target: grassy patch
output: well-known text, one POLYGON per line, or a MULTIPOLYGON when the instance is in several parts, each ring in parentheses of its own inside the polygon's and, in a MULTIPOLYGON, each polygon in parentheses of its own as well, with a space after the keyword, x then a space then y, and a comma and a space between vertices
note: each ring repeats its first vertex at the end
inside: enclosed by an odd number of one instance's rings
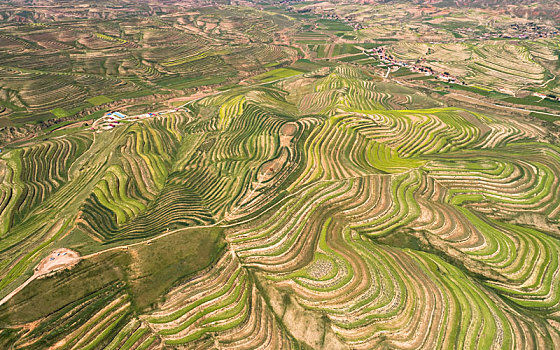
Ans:
POLYGON ((255 75, 254 79, 262 82, 268 82, 300 74, 302 73, 302 71, 290 68, 279 68, 256 76, 255 75))
POLYGON ((216 90, 220 91, 224 91, 239 87, 241 87, 241 85, 235 84, 228 84, 230 85, 225 85, 217 88, 216 90))
POLYGON ((434 78, 433 76, 429 75, 424 75, 422 76, 410 78, 413 80, 429 80, 434 78))
POLYGON ((210 77, 205 77, 187 78, 179 77, 163 80, 157 83, 160 85, 170 89, 179 90, 187 89, 200 86, 207 85, 211 85, 223 83, 227 77, 219 76, 210 77))
POLYGON ((112 102, 113 100, 103 95, 98 95, 100 96, 97 96, 87 99, 88 102, 95 106, 101 105, 103 104, 112 102))
POLYGON ((355 45, 357 45, 364 48, 365 49, 371 49, 384 45, 377 43, 359 43, 355 45))
POLYGON ((346 24, 338 21, 326 19, 321 19, 317 21, 317 24, 321 25, 321 29, 327 30, 330 31, 353 31, 353 28, 346 24))
POLYGON ((71 113, 66 110, 62 108, 56 108, 49 111, 57 118, 62 118, 67 117, 71 115, 71 113))
POLYGON ((199 228, 197 229, 186 229, 155 241, 150 244, 143 244, 124 250, 110 251, 84 260, 70 270, 63 271, 52 277, 35 280, 0 308, 0 325, 28 322, 44 317, 60 309, 105 287, 125 280, 134 308, 141 310, 156 302, 162 294, 182 279, 208 266, 220 255, 225 246, 222 228, 199 228))
POLYGON ((112 264, 103 264, 100 259, 94 259, 81 262, 71 270, 62 272, 52 277, 35 280, 0 308, 0 324, 30 322, 46 316, 67 305, 119 280, 124 278, 124 272, 117 266, 127 264, 127 256, 117 253, 111 253, 104 256, 112 264))
POLYGON ((157 301, 160 295, 169 289, 176 282, 207 266, 216 259, 225 246, 222 228, 210 228, 208 229, 188 229, 155 241, 148 245, 140 245, 132 249, 133 262, 131 266, 134 272, 133 278, 130 282, 133 299, 137 308, 142 309, 157 301))
POLYGON ((393 72, 392 71, 391 76, 396 77, 400 77, 416 74, 409 69, 404 67, 401 67, 400 69, 395 72, 393 72))
POLYGON ((307 72, 315 70, 326 66, 331 66, 329 65, 331 64, 322 62, 323 63, 312 62, 306 59, 300 59, 290 66, 290 68, 294 69, 294 70, 307 72))
POLYGON ((18 106, 9 101, 4 100, 0 99, 0 106, 6 107, 14 111, 24 111, 25 109, 25 108, 18 106))
POLYGON ((343 44, 341 45, 335 45, 334 49, 333 50, 333 56, 336 56, 346 54, 355 54, 360 53, 360 50, 355 47, 355 45, 351 44, 343 44))
POLYGON ((491 90, 478 87, 474 86, 469 86, 453 84, 448 84, 444 83, 444 85, 449 87, 455 90, 459 90, 466 91, 478 94, 484 96, 488 97, 492 97, 497 95, 501 95, 505 97, 509 95, 501 94, 499 93, 491 90))
POLYGON ((533 112, 531 112, 530 115, 537 118, 547 122, 554 122, 560 120, 560 117, 555 116, 541 113, 533 112))
POLYGON ((391 246, 402 248, 406 248, 416 250, 421 250, 421 244, 418 238, 409 232, 405 230, 397 230, 392 232, 386 236, 377 238, 372 241, 391 246))
POLYGON ((306 44, 310 45, 317 44, 326 44, 326 40, 297 40, 296 43, 299 44, 306 44))
POLYGON ((339 61, 344 62, 351 62, 363 59, 369 58, 370 57, 365 54, 356 54, 358 55, 354 55, 345 57, 338 59, 339 61))
POLYGON ((517 104, 534 106, 538 106, 547 107, 553 109, 560 109, 560 102, 554 100, 546 99, 542 99, 539 97, 530 95, 523 98, 510 97, 502 98, 503 101, 512 103, 517 104))
POLYGON ((281 62, 271 62, 269 63, 264 65, 263 67, 268 68, 276 67, 277 66, 283 63, 281 62))

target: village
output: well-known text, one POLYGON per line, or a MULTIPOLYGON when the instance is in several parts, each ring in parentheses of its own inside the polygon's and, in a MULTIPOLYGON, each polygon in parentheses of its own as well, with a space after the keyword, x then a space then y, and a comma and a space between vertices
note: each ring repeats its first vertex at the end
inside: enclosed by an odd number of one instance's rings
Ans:
MULTIPOLYGON (((556 28, 547 26, 539 25, 533 22, 529 22, 525 23, 515 23, 508 25, 510 26, 493 28, 493 31, 489 31, 476 35, 477 40, 505 39, 537 39, 553 37, 559 35, 560 33, 556 28)), ((473 37, 476 31, 476 30, 470 27, 456 28, 456 33, 466 37, 473 37)))
POLYGON ((417 73, 422 73, 428 76, 434 76, 435 78, 449 83, 456 84, 466 85, 466 83, 461 81, 457 78, 451 75, 447 72, 435 72, 432 68, 423 65, 396 60, 391 54, 387 54, 385 47, 381 46, 376 48, 363 50, 363 53, 371 57, 377 56, 380 61, 389 67, 394 66, 407 68, 411 71, 417 73))
POLYGON ((125 123, 144 119, 151 118, 173 112, 177 112, 181 109, 175 107, 174 109, 155 112, 150 112, 138 115, 128 116, 123 113, 116 111, 109 111, 102 116, 98 119, 96 119, 88 129, 94 132, 100 132, 110 130, 125 123))

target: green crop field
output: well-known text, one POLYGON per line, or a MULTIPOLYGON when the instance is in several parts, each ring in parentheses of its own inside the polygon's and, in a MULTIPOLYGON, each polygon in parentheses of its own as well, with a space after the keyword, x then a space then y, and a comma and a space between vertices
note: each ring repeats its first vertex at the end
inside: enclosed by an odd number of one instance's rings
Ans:
POLYGON ((114 101, 106 96, 100 95, 88 99, 87 101, 93 105, 95 106, 111 102, 114 101))
POLYGON ((560 126, 558 42, 553 12, 557 6, 538 0, 528 5, 505 1, 508 11, 485 1, 453 6, 444 1, 424 2, 289 1, 231 2, 178 1, 139 3, 127 0, 52 4, 39 0, 24 6, 15 1, 0 5, 0 349, 509 349, 559 349, 560 345, 560 126))
POLYGON ((302 72, 294 69, 288 68, 278 68, 262 74, 255 76, 254 79, 255 79, 262 82, 267 82, 276 80, 289 77, 292 76, 302 74, 302 72))

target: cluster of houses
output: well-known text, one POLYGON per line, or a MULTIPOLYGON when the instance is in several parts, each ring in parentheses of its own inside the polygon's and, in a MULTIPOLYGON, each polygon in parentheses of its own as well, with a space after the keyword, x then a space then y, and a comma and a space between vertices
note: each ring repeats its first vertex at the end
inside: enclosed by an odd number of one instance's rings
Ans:
POLYGON ((364 53, 371 57, 374 56, 378 56, 379 60, 385 64, 394 66, 403 67, 407 68, 413 72, 426 74, 424 75, 429 76, 433 76, 437 79, 445 81, 449 83, 465 85, 465 83, 460 81, 455 77, 451 75, 447 72, 436 72, 430 67, 424 66, 419 64, 400 61, 396 59, 391 55, 386 52, 385 47, 376 47, 378 48, 368 49, 364 50, 364 53))
POLYGON ((356 22, 354 18, 351 16, 346 16, 344 19, 346 23, 350 26, 355 30, 365 29, 363 28, 365 28, 362 23, 358 22, 356 22))
MULTIPOLYGON (((101 118, 97 120, 103 123, 101 126, 102 129, 109 130, 119 125, 120 123, 119 119, 125 119, 127 115, 125 115, 120 112, 109 111, 101 118)), ((96 130, 96 122, 94 122, 90 128, 91 132, 96 130)))
MULTIPOLYGON (((508 26, 509 27, 501 28, 494 32, 485 32, 476 36, 479 39, 487 40, 500 38, 503 39, 533 39, 553 37, 559 35, 560 31, 556 28, 539 25, 533 22, 528 22, 521 24, 515 23, 508 26)), ((475 34, 477 30, 470 27, 468 28, 460 28, 456 30, 456 32, 465 36, 471 37, 475 34)))
POLYGON ((332 13, 333 14, 322 14, 322 18, 325 18, 344 22, 355 30, 365 29, 362 23, 357 22, 353 16, 349 15, 342 18, 336 14, 332 13))
POLYGON ((108 111, 104 116, 93 123, 89 130, 93 131, 97 130, 96 125, 98 122, 101 123, 100 128, 105 130, 109 130, 121 124, 121 120, 128 118, 125 114, 117 111, 108 111))
POLYGON ((117 111, 109 111, 105 116, 108 123, 109 124, 104 127, 106 129, 111 129, 119 125, 120 123, 119 119, 125 119, 127 116, 117 111))
POLYGON ((150 118, 172 112, 177 112, 181 110, 180 108, 173 108, 175 109, 165 111, 151 112, 139 115, 132 116, 128 116, 120 112, 111 111, 107 112, 104 116, 96 120, 89 129, 93 131, 100 129, 105 130, 109 130, 121 124, 121 121, 126 121, 137 120, 141 119, 150 118))
POLYGON ((560 32, 555 28, 539 25, 533 22, 530 22, 522 24, 511 24, 509 29, 515 33, 511 34, 507 33, 502 37, 511 37, 523 39, 531 39, 551 37, 560 34, 560 32))

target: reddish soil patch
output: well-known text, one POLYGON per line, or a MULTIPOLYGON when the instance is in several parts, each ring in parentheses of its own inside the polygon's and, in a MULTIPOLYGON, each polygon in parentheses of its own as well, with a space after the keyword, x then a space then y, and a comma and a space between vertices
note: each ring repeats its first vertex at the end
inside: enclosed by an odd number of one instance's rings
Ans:
POLYGON ((280 157, 269 161, 263 164, 260 169, 258 175, 258 182, 264 182, 268 181, 271 179, 283 168, 287 161, 288 157, 288 153, 286 149, 282 149, 280 157))
POLYGON ((297 126, 295 123, 291 123, 291 122, 283 125, 280 131, 281 135, 284 136, 293 136, 297 130, 297 126))
POLYGON ((295 123, 288 123, 284 125, 283 125, 281 129, 280 130, 280 146, 282 147, 286 147, 290 146, 291 141, 293 138, 299 126, 295 123))

